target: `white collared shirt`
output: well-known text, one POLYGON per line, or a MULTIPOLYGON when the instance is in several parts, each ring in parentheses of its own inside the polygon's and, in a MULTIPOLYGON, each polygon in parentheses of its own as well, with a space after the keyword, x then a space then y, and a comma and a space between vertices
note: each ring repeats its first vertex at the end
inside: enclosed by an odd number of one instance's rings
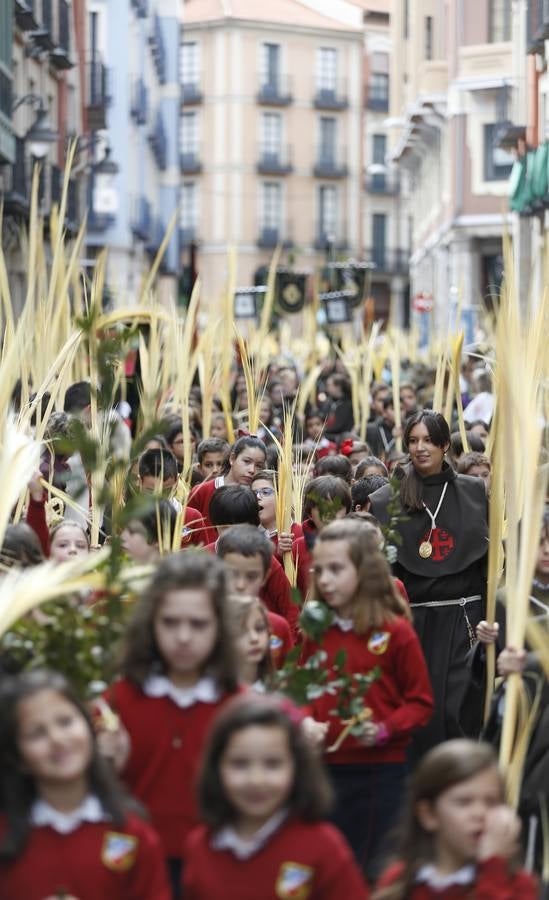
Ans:
POLYGON ((281 826, 287 818, 288 814, 287 808, 277 812, 250 838, 245 840, 240 837, 232 826, 227 826, 216 833, 211 840, 212 848, 219 850, 230 850, 238 860, 247 860, 261 849, 281 826))
POLYGON ((41 799, 36 800, 31 807, 30 819, 33 827, 42 827, 49 826, 60 834, 68 834, 74 831, 83 823, 96 823, 109 820, 109 818, 98 798, 93 795, 88 795, 79 807, 69 813, 64 813, 57 810, 45 801, 41 799))
POLYGON ((351 632, 354 628, 354 623, 352 619, 345 619, 340 617, 336 615, 333 620, 333 624, 337 626, 341 630, 345 632, 351 632))
POLYGON ((192 688, 179 688, 164 675, 155 674, 149 676, 143 684, 143 691, 147 696, 157 698, 168 697, 180 708, 188 708, 198 702, 207 703, 216 703, 220 697, 220 692, 213 678, 207 676, 200 679, 192 688))
POLYGON ((465 866, 453 873, 446 875, 440 875, 433 864, 427 864, 420 867, 415 878, 416 883, 424 883, 436 890, 444 890, 452 886, 457 885, 465 886, 473 883, 476 876, 476 870, 474 865, 469 865, 465 866))

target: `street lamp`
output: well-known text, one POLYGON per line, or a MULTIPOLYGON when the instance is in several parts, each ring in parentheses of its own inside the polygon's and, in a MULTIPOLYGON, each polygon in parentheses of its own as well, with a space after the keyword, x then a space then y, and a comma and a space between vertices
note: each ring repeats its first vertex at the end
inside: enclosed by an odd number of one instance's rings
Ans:
POLYGON ((28 144, 31 155, 36 159, 44 159, 48 152, 49 146, 57 141, 59 136, 57 131, 55 131, 48 120, 48 111, 44 104, 43 98, 36 94, 30 93, 21 98, 14 103, 12 109, 12 113, 23 104, 37 104, 35 120, 24 136, 24 141, 28 144))

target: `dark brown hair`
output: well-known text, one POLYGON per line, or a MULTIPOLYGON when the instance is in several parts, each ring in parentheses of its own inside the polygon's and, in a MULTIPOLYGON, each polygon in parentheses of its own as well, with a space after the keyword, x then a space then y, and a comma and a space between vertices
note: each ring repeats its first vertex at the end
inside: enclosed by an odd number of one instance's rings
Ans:
MULTIPOLYGON (((374 893, 374 900, 404 900, 410 895, 416 874, 421 866, 435 861, 435 847, 434 836, 423 827, 417 814, 418 804, 423 801, 432 804, 447 790, 487 770, 497 768, 497 760, 493 749, 490 745, 465 739, 456 739, 442 743, 427 753, 420 762, 412 778, 407 804, 402 818, 400 844, 396 859, 404 865, 398 880, 374 893)), ((503 785, 502 781, 502 802, 503 798, 503 785)))
POLYGON ((248 558, 259 555, 261 559, 265 576, 269 572, 272 562, 274 546, 271 540, 255 526, 246 524, 239 524, 232 526, 222 533, 218 540, 216 548, 217 555, 222 558, 231 552, 248 558))
MULTIPOLYGON (((407 451, 412 429, 419 424, 423 424, 427 430, 430 439, 434 445, 440 448, 448 448, 450 444, 450 432, 448 424, 442 415, 431 410, 423 410, 409 418, 406 422, 403 437, 403 445, 407 451)), ((400 491, 400 497, 403 508, 409 511, 423 510, 423 482, 411 462, 398 470, 401 478, 400 491)))
POLYGON ((327 815, 332 804, 332 792, 319 756, 311 747, 302 730, 299 711, 287 699, 272 695, 263 696, 249 692, 228 702, 215 721, 205 752, 198 787, 199 802, 202 819, 215 831, 234 821, 236 812, 225 793, 220 774, 221 760, 233 735, 249 727, 279 727, 286 733, 295 768, 293 785, 287 803, 291 814, 312 822, 321 820, 327 815))
POLYGON ((135 608, 124 638, 119 666, 120 673, 141 687, 151 672, 166 672, 166 665, 157 645, 154 626, 156 617, 168 592, 181 589, 196 589, 208 591, 218 623, 218 634, 211 656, 206 665, 207 673, 214 678, 222 690, 229 692, 236 690, 238 681, 236 656, 232 639, 227 600, 226 573, 222 562, 208 552, 197 550, 187 550, 181 553, 166 556, 160 563, 135 608))
POLYGON ((0 794, 2 798, 2 808, 7 821, 7 829, 0 846, 0 860, 13 860, 23 851, 30 835, 31 827, 30 817, 32 804, 38 797, 35 781, 26 771, 18 746, 18 710, 21 702, 43 691, 52 691, 60 695, 73 705, 85 721, 91 737, 92 751, 87 776, 90 792, 97 796, 116 827, 123 827, 128 813, 139 811, 139 805, 124 792, 107 762, 98 751, 95 734, 87 707, 62 675, 46 671, 37 670, 2 680, 0 695, 0 794))
POLYGON ((7 525, 0 553, 0 564, 7 567, 18 566, 25 568, 36 565, 44 561, 44 557, 38 537, 32 528, 25 523, 21 523, 7 525))
POLYGON ((484 453, 473 451, 465 454, 459 459, 457 466, 457 470, 459 474, 467 474, 472 467, 484 465, 491 469, 491 463, 489 458, 484 453))
MULTIPOLYGON (((400 616, 411 619, 410 609, 398 592, 393 581, 388 564, 380 549, 379 532, 368 523, 363 524, 355 518, 351 521, 345 520, 335 521, 326 526, 319 534, 314 549, 329 541, 343 541, 347 544, 349 557, 358 574, 358 586, 352 602, 352 611, 351 615, 356 633, 363 634, 373 627, 381 627, 386 621, 391 621, 400 616)), ((315 599, 322 599, 315 578, 315 599)))
POLYGON ((303 498, 303 519, 310 517, 312 509, 319 506, 319 500, 327 504, 333 503, 335 512, 337 512, 336 505, 339 508, 343 507, 347 513, 350 512, 352 503, 350 489, 348 485, 341 478, 331 475, 323 475, 314 478, 308 482, 305 488, 303 498))
POLYGON ((350 460, 344 455, 339 454, 324 457, 318 460, 315 466, 315 476, 330 475, 340 478, 350 485, 352 480, 353 470, 350 460))

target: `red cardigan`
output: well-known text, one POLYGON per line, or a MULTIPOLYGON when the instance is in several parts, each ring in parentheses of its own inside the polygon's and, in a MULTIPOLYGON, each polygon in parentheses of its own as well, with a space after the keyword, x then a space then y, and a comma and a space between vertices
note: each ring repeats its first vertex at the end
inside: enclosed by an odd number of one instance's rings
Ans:
POLYGON ((224 484, 224 479, 222 475, 216 478, 204 481, 194 487, 190 493, 189 498, 189 503, 193 508, 198 510, 203 518, 206 528, 204 532, 202 543, 204 546, 213 542, 217 539, 217 532, 209 517, 209 506, 211 498, 216 489, 224 484))
MULTIPOLYGON (((171 894, 167 880, 162 848, 157 835, 149 825, 134 815, 129 815, 124 827, 115 826, 112 822, 84 823, 71 833, 64 835, 49 827, 36 827, 31 830, 30 838, 21 855, 14 861, 0 863, 0 897, 4 900, 42 900, 59 895, 62 891, 81 900, 171 900, 171 894)), ((1 827, 3 833, 6 825, 3 821, 1 827)))
MULTIPOLYGON (((345 671, 365 674, 377 666, 381 668, 381 677, 372 684, 364 699, 365 706, 372 709, 374 722, 383 724, 388 733, 388 738, 382 746, 363 747, 354 736, 348 736, 338 751, 327 755, 327 761, 334 764, 366 764, 404 761, 408 742, 413 730, 426 724, 431 717, 433 706, 432 690, 424 656, 417 636, 410 622, 401 617, 370 630, 363 636, 351 631, 343 632, 336 624, 328 629, 320 647, 307 637, 303 645, 301 658, 304 662, 321 648, 328 654, 326 664, 332 672, 336 655, 341 649, 346 651, 345 671)), ((325 746, 330 747, 337 739, 345 725, 332 713, 337 704, 335 696, 325 694, 310 705, 309 712, 316 720, 330 723, 325 746)))
POLYGON ((183 893, 185 900, 290 900, 367 900, 368 892, 351 852, 340 833, 328 823, 309 823, 290 818, 259 851, 246 860, 238 860, 231 851, 212 849, 210 832, 203 826, 193 831, 187 843, 183 893))
POLYGON ((195 780, 209 727, 218 710, 230 697, 226 694, 216 703, 198 702, 187 708, 180 708, 168 697, 148 697, 142 690, 127 679, 122 679, 112 684, 106 699, 120 717, 123 725, 129 733, 131 744, 130 756, 121 776, 131 791, 149 811, 153 825, 160 835, 166 857, 181 857, 186 836, 198 820, 195 796, 195 780))
MULTIPOLYGON (((403 900, 537 900, 539 889, 536 879, 524 871, 511 872, 506 861, 498 857, 492 857, 478 864, 477 877, 473 885, 453 885, 441 890, 436 890, 428 884, 416 884, 403 900)), ((380 888, 393 884, 402 872, 402 864, 398 863, 389 868, 381 877, 377 887, 380 888)))

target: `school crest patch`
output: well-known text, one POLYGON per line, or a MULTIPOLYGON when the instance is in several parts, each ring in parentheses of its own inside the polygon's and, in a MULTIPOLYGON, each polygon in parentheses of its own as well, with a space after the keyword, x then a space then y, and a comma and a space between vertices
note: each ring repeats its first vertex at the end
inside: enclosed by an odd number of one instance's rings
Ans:
POLYGON ((284 862, 280 868, 275 888, 276 896, 282 900, 307 900, 311 895, 313 885, 314 869, 294 862, 284 862))
POLYGON ((378 632, 373 633, 370 638, 367 645, 369 651, 376 655, 381 655, 385 653, 389 645, 391 634, 388 632, 378 632))
POLYGON ((271 634, 269 643, 271 652, 275 654, 279 653, 283 646, 283 640, 277 635, 271 634))
POLYGON ((104 837, 101 855, 101 860, 106 867, 111 870, 117 872, 123 872, 128 870, 134 865, 137 853, 138 841, 136 837, 122 833, 112 832, 107 832, 104 837))

